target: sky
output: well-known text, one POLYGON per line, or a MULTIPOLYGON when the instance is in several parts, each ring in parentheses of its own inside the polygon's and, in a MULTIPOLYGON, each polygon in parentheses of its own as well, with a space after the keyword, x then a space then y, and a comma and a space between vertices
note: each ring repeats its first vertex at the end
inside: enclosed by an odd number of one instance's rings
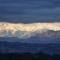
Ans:
MULTIPOLYGON (((52 43, 50 44, 55 43, 60 44, 60 0, 0 0, 0 41, 16 42, 31 43, 44 43, 42 44, 47 43, 52 43)), ((46 50, 47 52, 47 50, 51 51, 49 49, 53 47, 51 46, 51 47, 46 50)), ((57 48, 59 51, 59 46, 57 48)), ((43 50, 47 49, 45 48, 45 46, 43 50)), ((54 44, 53 46, 55 48, 54 44)), ((35 50, 34 48, 33 52, 35 50)), ((53 50, 52 48, 51 52, 53 50)), ((2 45, 4 45, 3 43, 2 45)), ((28 47, 27 49, 29 49, 28 47)), ((42 50, 41 48, 40 50, 42 50)))
POLYGON ((17 22, 15 23, 19 22, 26 23, 39 22, 60 22, 60 0, 0 0, 0 21, 4 21, 5 23, 5 21, 12 22, 17 22))
POLYGON ((41 36, 45 37, 45 36, 49 37, 47 36, 52 36, 56 37, 56 36, 60 37, 60 33, 59 35, 60 31, 60 0, 0 0, 0 37, 4 36, 7 37, 5 36, 9 37, 8 36, 21 38, 22 39, 30 38, 32 36, 37 36, 38 34, 39 38, 41 36), (40 36, 39 32, 40 33, 43 32, 40 36), (42 28, 44 29, 39 29, 42 28), (42 22, 44 23, 41 23, 42 22))

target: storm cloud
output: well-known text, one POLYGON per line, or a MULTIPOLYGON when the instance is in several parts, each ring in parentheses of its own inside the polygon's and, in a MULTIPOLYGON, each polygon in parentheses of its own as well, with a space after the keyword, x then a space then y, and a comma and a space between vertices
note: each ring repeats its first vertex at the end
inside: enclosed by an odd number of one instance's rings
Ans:
POLYGON ((31 22, 42 22, 40 21, 45 22, 53 22, 58 21, 59 23, 60 19, 60 0, 0 0, 0 21, 4 21, 13 22, 28 22, 26 23, 31 22))

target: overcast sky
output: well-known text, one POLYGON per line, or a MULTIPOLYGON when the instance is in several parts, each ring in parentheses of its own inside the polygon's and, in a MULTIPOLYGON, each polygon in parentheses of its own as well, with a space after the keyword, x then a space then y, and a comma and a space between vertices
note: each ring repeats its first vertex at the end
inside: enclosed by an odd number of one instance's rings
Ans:
POLYGON ((40 21, 47 22, 48 21, 49 22, 53 22, 58 21, 56 22, 60 21, 60 0, 0 0, 0 21, 4 21, 15 22, 42 22, 40 21))

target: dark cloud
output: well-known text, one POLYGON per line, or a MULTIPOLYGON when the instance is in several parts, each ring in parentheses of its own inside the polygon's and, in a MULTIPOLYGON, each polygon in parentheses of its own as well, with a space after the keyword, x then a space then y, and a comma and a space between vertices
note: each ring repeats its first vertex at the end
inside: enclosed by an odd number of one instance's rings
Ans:
POLYGON ((33 22, 46 21, 52 21, 50 22, 55 21, 60 21, 60 0, 0 0, 0 21, 10 21, 15 22, 13 21, 20 22, 33 22))

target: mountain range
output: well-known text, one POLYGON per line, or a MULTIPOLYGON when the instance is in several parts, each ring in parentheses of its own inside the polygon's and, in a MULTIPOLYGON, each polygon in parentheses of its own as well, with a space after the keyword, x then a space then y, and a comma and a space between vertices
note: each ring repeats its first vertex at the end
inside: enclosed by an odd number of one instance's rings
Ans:
MULTIPOLYGON (((49 39, 47 41, 44 42, 44 41, 42 42, 42 40, 40 41, 37 38, 35 40, 31 38, 24 41, 24 40, 22 41, 22 40, 19 39, 19 40, 17 38, 0 38, 0 53, 27 53, 28 52, 28 53, 39 53, 40 52, 48 53, 48 54, 55 54, 56 53, 56 54, 60 54, 60 42, 53 42, 54 40, 50 42, 51 41, 47 42, 49 39), (10 40, 14 40, 14 41, 10 41, 10 40), (21 40, 19 41, 19 40, 21 40), (31 41, 33 41, 31 42, 31 41), (8 41, 9 40, 9 41, 8 41), (18 40, 18 41, 17 40, 18 40), (30 41, 29 41, 30 40, 30 41), (35 42, 34 41, 35 41, 35 42), (38 42, 37 41, 38 41, 38 42), (39 43, 38 43, 39 42, 39 43)), ((60 40, 60 39, 55 39, 55 41, 60 40)))

